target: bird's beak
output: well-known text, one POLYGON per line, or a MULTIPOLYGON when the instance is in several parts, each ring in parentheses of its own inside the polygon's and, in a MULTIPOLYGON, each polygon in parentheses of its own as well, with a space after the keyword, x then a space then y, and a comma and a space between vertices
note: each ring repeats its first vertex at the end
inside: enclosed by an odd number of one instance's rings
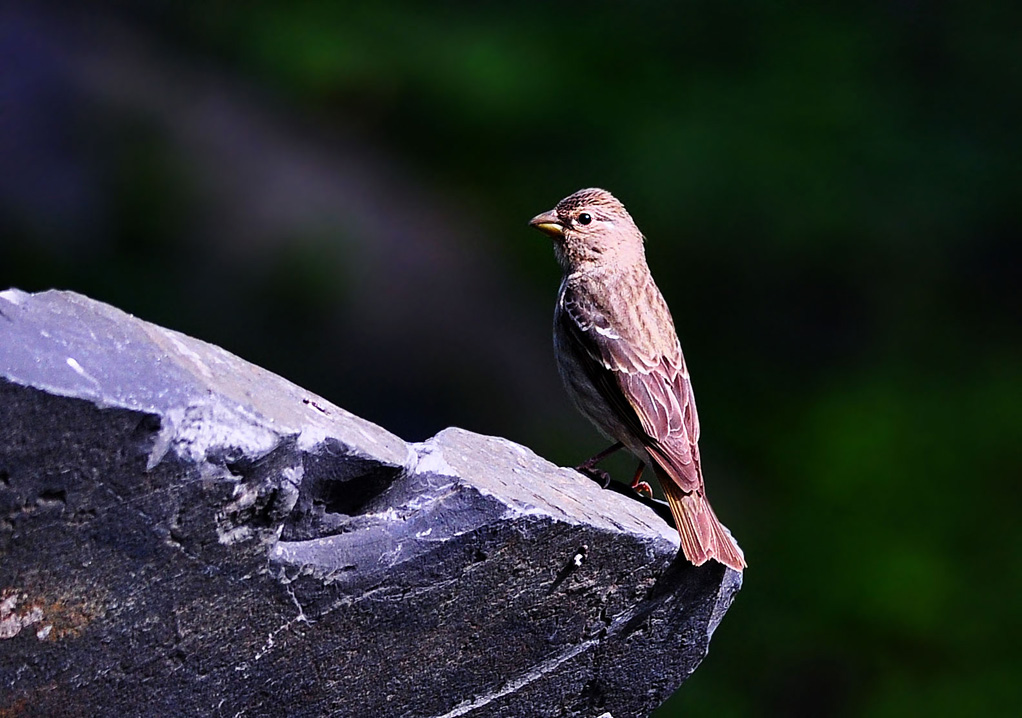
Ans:
POLYGON ((533 227, 546 234, 552 237, 558 238, 563 237, 564 228, 554 209, 545 213, 536 216, 528 223, 533 227))

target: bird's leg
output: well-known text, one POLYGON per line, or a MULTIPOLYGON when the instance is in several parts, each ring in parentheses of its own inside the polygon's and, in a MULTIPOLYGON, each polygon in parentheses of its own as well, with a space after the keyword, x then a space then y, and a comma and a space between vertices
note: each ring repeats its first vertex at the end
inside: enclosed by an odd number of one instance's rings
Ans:
POLYGON ((646 482, 641 480, 642 475, 645 467, 644 463, 640 461, 633 478, 631 485, 631 489, 641 496, 649 499, 653 498, 653 493, 650 485, 646 482))
POLYGON ((623 444, 619 442, 600 452, 576 467, 576 470, 582 473, 601 484, 602 488, 608 488, 611 478, 609 473, 596 467, 599 462, 623 448, 623 444))

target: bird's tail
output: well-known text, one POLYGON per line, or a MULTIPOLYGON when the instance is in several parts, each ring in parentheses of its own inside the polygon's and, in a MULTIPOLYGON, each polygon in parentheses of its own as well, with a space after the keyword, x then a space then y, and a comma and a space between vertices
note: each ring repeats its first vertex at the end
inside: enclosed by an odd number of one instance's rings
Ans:
POLYGON ((701 565, 709 559, 713 559, 740 572, 746 567, 744 554, 728 530, 717 518, 705 497, 695 492, 684 492, 654 461, 654 466, 667 500, 681 538, 682 549, 687 559, 694 565, 701 565))

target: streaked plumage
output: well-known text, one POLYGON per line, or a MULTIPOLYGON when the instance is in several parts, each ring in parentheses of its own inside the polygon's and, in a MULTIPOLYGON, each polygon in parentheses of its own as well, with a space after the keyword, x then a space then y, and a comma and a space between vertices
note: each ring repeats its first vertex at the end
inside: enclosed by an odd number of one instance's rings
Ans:
POLYGON ((706 499, 698 451, 699 424, 690 380, 671 314, 646 265, 642 236, 623 204, 603 189, 584 189, 562 200, 554 210, 535 217, 530 224, 553 237, 555 252, 564 273, 555 310, 554 327, 555 352, 561 377, 576 406, 604 435, 623 444, 643 462, 653 467, 675 518, 686 558, 698 566, 711 558, 740 571, 745 567, 743 554, 726 528, 719 522, 706 499))

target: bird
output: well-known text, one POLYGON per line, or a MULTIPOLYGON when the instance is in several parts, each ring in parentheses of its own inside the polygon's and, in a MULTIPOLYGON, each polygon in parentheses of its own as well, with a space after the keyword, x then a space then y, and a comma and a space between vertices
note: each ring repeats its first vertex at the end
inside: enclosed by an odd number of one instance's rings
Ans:
POLYGON ((651 274, 645 258, 644 237, 623 204, 608 191, 592 187, 578 191, 561 200, 554 209, 536 216, 528 224, 552 238, 554 253, 563 273, 554 312, 554 348, 559 374, 574 405, 604 436, 617 443, 577 467, 593 477, 597 462, 624 447, 640 460, 631 486, 638 491, 650 490, 640 479, 646 466, 651 467, 664 493, 677 528, 686 560, 697 566, 711 559, 740 572, 746 567, 743 551, 714 513, 706 497, 698 444, 700 427, 691 381, 670 310, 651 274))

